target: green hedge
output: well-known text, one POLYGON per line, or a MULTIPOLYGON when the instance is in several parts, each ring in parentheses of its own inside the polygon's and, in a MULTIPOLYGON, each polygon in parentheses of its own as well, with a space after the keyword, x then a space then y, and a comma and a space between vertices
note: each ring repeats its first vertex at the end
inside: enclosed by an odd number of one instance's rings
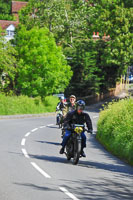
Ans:
POLYGON ((109 103, 109 105, 104 107, 104 110, 100 112, 100 117, 98 123, 98 130, 96 138, 100 141, 108 151, 112 152, 113 154, 117 156, 121 159, 130 164, 133 165, 133 98, 128 98, 130 99, 122 100, 115 102, 109 103))
POLYGON ((53 96, 51 96, 45 97, 42 101, 40 97, 32 98, 30 98, 26 96, 6 96, 2 94, 0 94, 0 115, 7 115, 24 114, 36 114, 50 112, 55 112, 57 103, 59 101, 57 97, 53 96))

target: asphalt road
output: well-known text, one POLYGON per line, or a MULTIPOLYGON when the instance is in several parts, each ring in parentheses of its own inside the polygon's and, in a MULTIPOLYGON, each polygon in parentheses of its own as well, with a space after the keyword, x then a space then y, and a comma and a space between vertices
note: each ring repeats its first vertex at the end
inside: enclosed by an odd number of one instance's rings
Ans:
MULTIPOLYGON (((4 119, 0 120, 0 200, 50 200, 54 199, 59 200, 66 200, 70 199, 77 200, 89 200, 93 199, 98 200, 120 200, 133 199, 133 168, 127 165, 106 151, 95 139, 95 134, 91 135, 87 134, 87 147, 85 150, 87 157, 85 158, 81 158, 78 165, 73 165, 71 161, 67 161, 65 155, 61 155, 59 154, 61 139, 61 132, 55 124, 55 116, 43 116, 45 117, 14 119, 4 119)), ((89 111, 93 124, 94 130, 96 130, 96 125, 98 118, 98 110, 92 107, 89 111)))

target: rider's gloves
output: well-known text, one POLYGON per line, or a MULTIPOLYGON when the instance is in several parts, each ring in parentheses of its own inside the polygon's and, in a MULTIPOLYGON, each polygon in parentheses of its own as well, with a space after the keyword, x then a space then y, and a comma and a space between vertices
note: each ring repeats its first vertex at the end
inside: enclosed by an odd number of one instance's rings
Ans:
POLYGON ((67 124, 68 125, 65 125, 64 124, 63 129, 71 130, 71 127, 67 124))

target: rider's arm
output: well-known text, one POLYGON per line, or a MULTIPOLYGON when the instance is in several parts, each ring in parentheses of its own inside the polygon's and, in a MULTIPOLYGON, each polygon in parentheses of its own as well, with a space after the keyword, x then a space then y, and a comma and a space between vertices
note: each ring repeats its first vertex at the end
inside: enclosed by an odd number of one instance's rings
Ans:
POLYGON ((85 119, 88 130, 88 132, 92 133, 93 130, 92 123, 90 116, 86 113, 85 114, 85 119))
POLYGON ((64 119, 64 128, 68 129, 72 128, 71 127, 72 113, 70 112, 68 112, 64 119))
POLYGON ((56 111, 60 110, 60 102, 57 104, 56 111))

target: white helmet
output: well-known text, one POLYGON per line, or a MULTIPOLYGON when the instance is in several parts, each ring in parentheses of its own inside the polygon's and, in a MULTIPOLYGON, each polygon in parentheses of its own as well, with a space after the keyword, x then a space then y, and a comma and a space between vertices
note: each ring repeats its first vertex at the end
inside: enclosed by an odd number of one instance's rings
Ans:
POLYGON ((61 95, 60 100, 64 100, 64 97, 62 96, 61 95))

